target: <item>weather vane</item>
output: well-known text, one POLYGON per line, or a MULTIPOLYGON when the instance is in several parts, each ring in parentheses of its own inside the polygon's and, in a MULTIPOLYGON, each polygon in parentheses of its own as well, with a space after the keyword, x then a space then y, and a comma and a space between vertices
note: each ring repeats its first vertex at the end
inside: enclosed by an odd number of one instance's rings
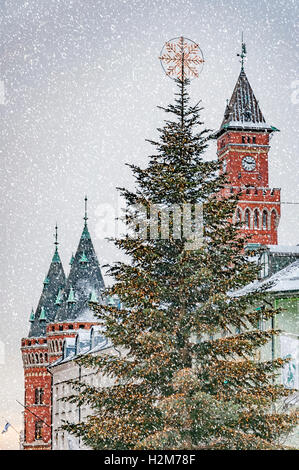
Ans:
POLYGON ((186 78, 191 79, 197 78, 202 70, 204 61, 203 54, 198 44, 191 40, 181 36, 170 40, 165 43, 161 51, 159 58, 163 69, 167 76, 173 79, 185 80, 186 78))
POLYGON ((242 34, 242 39, 241 54, 237 54, 237 56, 241 58, 241 67, 242 71, 244 67, 244 60, 246 56, 247 53, 246 48, 246 44, 244 42, 243 35, 243 31, 242 34))

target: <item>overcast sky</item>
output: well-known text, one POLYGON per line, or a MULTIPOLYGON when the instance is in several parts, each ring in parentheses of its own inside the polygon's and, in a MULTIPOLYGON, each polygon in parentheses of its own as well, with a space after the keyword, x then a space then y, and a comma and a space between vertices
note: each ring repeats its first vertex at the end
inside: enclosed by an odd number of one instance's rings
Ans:
MULTIPOLYGON (((102 209, 115 205, 117 186, 132 186, 133 180, 125 162, 145 165, 147 157, 153 150, 145 140, 154 136, 164 117, 156 105, 166 105, 173 100, 174 84, 163 72, 158 57, 165 41, 182 35, 199 43, 206 61, 199 79, 192 82, 190 89, 192 102, 202 99, 204 108, 203 117, 208 128, 217 129, 222 121, 226 101, 231 95, 240 70, 240 65, 236 53, 240 51, 240 38, 243 30, 248 53, 245 70, 267 122, 281 130, 272 137, 269 158, 270 186, 282 188, 282 202, 298 202, 298 156, 296 135, 298 124, 299 80, 297 68, 295 19, 297 15, 296 1, 288 0, 143 0, 19 0, 1 1, 1 67, 0 71, 1 161, 1 240, 1 287, 2 309, 0 327, 0 426, 4 426, 6 417, 17 429, 21 428, 22 410, 15 400, 23 401, 23 371, 19 348, 21 337, 28 334, 30 310, 36 307, 54 249, 53 236, 56 220, 59 227, 60 252, 66 272, 72 252, 76 250, 83 224, 85 193, 89 199, 89 226, 101 266, 114 261, 120 256, 114 247, 101 239, 103 231, 102 209)), ((298 204, 283 204, 278 243, 291 245, 299 243, 298 204)), ((0 449, 17 447, 17 434, 11 429, 0 436, 0 449)), ((209 158, 215 158, 216 151, 214 143, 208 153, 209 158)))

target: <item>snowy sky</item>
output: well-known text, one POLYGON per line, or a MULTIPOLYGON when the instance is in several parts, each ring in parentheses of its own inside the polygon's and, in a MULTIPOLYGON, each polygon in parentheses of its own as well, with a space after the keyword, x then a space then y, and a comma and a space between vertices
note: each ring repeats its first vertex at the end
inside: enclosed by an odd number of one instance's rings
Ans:
MULTIPOLYGON (((165 41, 182 35, 199 43, 206 61, 201 77, 191 83, 191 98, 195 101, 202 99, 205 109, 203 115, 207 127, 217 129, 222 120, 226 102, 231 95, 240 70, 240 65, 236 54, 240 49, 241 32, 244 31, 248 54, 245 70, 267 122, 281 130, 271 140, 270 163, 270 186, 282 188, 282 202, 298 202, 298 154, 296 150, 296 132, 298 124, 299 82, 297 70, 295 18, 298 11, 295 1, 287 0, 61 0, 1 0, 1 59, 0 63, 1 167, 1 225, 2 235, 1 264, 2 310, 0 326, 0 427, 7 417, 17 429, 21 428, 22 410, 15 400, 23 401, 23 372, 19 349, 21 337, 28 333, 30 308, 36 307, 54 248, 53 237, 55 222, 59 225, 60 253, 67 271, 72 251, 76 250, 83 224, 85 193, 89 199, 89 226, 100 263, 112 262, 120 256, 114 247, 101 239, 103 228, 102 212, 116 205, 116 186, 131 186, 133 180, 125 162, 144 164, 152 149, 145 139, 153 137, 165 116, 155 106, 167 104, 173 100, 174 83, 163 74, 158 56, 165 41)), ((278 243, 299 244, 298 204, 283 204, 278 243)), ((11 428, 6 434, 0 435, 0 449, 17 447, 17 435, 11 428)), ((209 157, 215 157, 215 146, 210 146, 209 157)))

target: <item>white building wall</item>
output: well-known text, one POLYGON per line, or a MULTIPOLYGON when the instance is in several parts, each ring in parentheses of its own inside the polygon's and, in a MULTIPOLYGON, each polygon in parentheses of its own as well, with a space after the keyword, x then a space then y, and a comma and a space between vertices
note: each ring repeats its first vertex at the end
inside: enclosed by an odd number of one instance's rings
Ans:
MULTIPOLYGON (((80 367, 72 359, 53 366, 50 370, 53 378, 52 387, 53 404, 52 411, 52 434, 53 450, 75 450, 77 449, 86 450, 90 449, 83 444, 81 439, 74 436, 60 429, 65 420, 76 424, 85 420, 92 412, 91 408, 85 405, 78 407, 76 403, 73 403, 61 401, 61 398, 70 396, 75 393, 68 381, 80 378, 81 381, 97 387, 108 387, 113 384, 113 380, 104 376, 92 369, 80 367)), ((95 354, 117 354, 114 348, 110 347, 102 351, 95 354)))

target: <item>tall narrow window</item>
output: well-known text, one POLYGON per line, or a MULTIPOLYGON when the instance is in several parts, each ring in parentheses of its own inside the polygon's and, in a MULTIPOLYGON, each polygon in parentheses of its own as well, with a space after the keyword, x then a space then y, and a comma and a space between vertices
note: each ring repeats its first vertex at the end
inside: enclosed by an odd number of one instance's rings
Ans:
POLYGON ((35 404, 39 404, 39 388, 36 388, 35 391, 35 404))
POLYGON ((259 227, 259 213, 257 209, 255 209, 254 214, 254 228, 258 229, 259 227))
POLYGON ((35 440, 41 440, 42 438, 42 423, 43 425, 42 421, 39 420, 35 422, 35 440))
POLYGON ((237 209, 236 220, 237 222, 241 222, 241 214, 240 209, 237 209))
POLYGON ((278 219, 277 214, 275 210, 274 209, 271 213, 271 228, 277 229, 278 221, 278 219))
POLYGON ((262 225, 264 230, 266 230, 268 226, 268 215, 266 210, 264 210, 262 216, 262 225))
POLYGON ((35 404, 43 404, 44 390, 44 389, 39 387, 35 389, 35 404))
POLYGON ((245 224, 246 228, 248 228, 249 230, 250 226, 250 213, 249 209, 246 209, 245 214, 245 224))

